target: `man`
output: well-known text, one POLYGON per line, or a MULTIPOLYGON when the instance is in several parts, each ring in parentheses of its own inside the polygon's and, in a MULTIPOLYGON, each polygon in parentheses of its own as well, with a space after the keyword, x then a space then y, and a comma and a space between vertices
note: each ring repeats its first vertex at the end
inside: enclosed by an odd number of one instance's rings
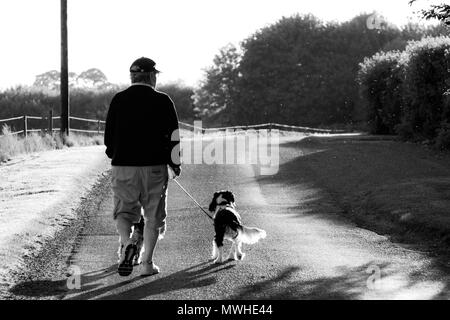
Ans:
POLYGON ((172 100, 165 94, 155 90, 156 82, 156 77, 159 72, 155 67, 155 62, 148 58, 142 57, 133 62, 130 69, 131 86, 125 90, 116 94, 112 99, 106 120, 105 137, 106 153, 108 157, 112 159, 112 188, 114 196, 114 216, 119 236, 120 252, 118 271, 120 275, 126 276, 132 273, 134 256, 138 254, 136 245, 130 238, 132 226, 140 221, 142 208, 145 223, 143 235, 144 239, 144 251, 141 258, 142 263, 141 275, 146 276, 156 274, 160 271, 153 261, 153 255, 158 239, 164 235, 166 227, 166 215, 167 189, 169 174, 174 178, 181 174, 179 154, 177 146, 179 142, 178 117, 172 100))

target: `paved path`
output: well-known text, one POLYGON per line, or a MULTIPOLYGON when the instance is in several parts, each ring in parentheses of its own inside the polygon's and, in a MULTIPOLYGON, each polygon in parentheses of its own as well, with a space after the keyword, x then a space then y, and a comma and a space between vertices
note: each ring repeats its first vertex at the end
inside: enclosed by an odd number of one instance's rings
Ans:
POLYGON ((65 299, 399 299, 414 299, 449 298, 449 273, 441 270, 435 261, 424 254, 389 242, 386 238, 367 230, 361 229, 337 215, 338 209, 326 192, 317 188, 308 176, 307 167, 299 166, 297 171, 286 172, 283 165, 301 157, 303 152, 292 147, 280 147, 281 161, 280 171, 275 176, 258 176, 251 165, 186 165, 179 181, 206 207, 214 191, 221 189, 231 189, 236 195, 237 205, 245 224, 262 228, 267 231, 268 237, 255 245, 243 247, 247 255, 244 261, 214 265, 209 260, 213 232, 211 223, 187 196, 172 182, 169 187, 169 212, 167 236, 158 245, 155 259, 162 272, 158 275, 145 278, 139 277, 137 269, 130 277, 120 277, 116 272, 117 236, 110 216, 112 199, 108 198, 103 202, 97 216, 93 217, 82 232, 80 244, 73 256, 71 263, 80 267, 82 274, 82 289, 69 292, 65 299))

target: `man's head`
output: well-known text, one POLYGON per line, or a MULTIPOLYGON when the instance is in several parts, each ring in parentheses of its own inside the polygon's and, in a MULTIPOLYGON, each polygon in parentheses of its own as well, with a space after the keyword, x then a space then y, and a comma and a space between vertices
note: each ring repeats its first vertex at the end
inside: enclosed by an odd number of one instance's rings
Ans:
POLYGON ((155 67, 156 63, 152 60, 145 57, 141 57, 133 62, 130 68, 130 77, 132 83, 137 83, 139 82, 149 84, 155 88, 156 82, 156 75, 160 72, 155 67))

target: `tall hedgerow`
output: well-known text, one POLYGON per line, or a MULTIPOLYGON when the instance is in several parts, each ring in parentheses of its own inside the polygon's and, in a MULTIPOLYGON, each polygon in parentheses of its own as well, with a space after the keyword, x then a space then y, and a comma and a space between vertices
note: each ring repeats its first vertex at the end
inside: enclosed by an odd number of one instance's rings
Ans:
POLYGON ((391 51, 387 52, 379 52, 369 58, 366 58, 360 65, 357 80, 360 86, 360 93, 365 104, 368 126, 371 132, 377 134, 391 134, 395 133, 395 128, 400 122, 404 107, 403 98, 403 85, 405 74, 405 66, 406 58, 403 52, 397 51, 391 51))
POLYGON ((446 93, 450 87, 450 37, 435 37, 437 38, 426 37, 419 41, 410 42, 404 51, 407 56, 405 71, 404 95, 406 110, 405 108, 404 122, 410 125, 414 133, 429 139, 434 139, 438 135, 440 130, 445 122, 449 122, 449 102, 446 93))

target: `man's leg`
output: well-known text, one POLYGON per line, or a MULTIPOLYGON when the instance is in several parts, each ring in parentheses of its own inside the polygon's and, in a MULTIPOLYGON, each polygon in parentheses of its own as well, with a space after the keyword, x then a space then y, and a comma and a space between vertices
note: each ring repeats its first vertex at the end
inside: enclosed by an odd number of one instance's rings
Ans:
POLYGON ((119 266, 118 268, 119 274, 126 276, 132 272, 132 261, 136 252, 136 247, 131 244, 130 237, 133 223, 138 222, 140 217, 139 188, 139 183, 136 177, 136 168, 132 167, 120 167, 114 166, 112 172, 112 188, 114 195, 114 218, 116 222, 117 231, 119 235, 119 266))
POLYGON ((142 258, 142 270, 141 275, 144 276, 151 275, 159 272, 159 268, 153 263, 153 256, 159 237, 162 237, 165 230, 166 222, 166 203, 168 176, 166 166, 150 166, 142 169, 142 180, 145 190, 145 191, 140 200, 143 206, 145 223, 144 230, 144 250, 142 258))
POLYGON ((143 263, 144 262, 153 262, 153 257, 156 246, 158 241, 159 233, 159 228, 155 228, 153 224, 150 221, 145 223, 144 232, 144 250, 142 258, 143 263))
POLYGON ((130 220, 126 218, 119 214, 116 219, 116 225, 117 231, 119 235, 119 243, 121 247, 125 246, 127 243, 130 237, 132 225, 133 225, 130 220))

